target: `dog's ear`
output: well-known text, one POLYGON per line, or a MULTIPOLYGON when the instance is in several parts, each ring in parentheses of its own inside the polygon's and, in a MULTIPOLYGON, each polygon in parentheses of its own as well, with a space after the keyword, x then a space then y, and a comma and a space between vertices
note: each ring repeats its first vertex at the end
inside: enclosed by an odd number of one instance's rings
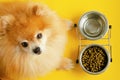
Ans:
POLYGON ((50 11, 49 10, 47 6, 39 3, 29 3, 29 6, 33 15, 41 16, 48 15, 50 11))
POLYGON ((12 25, 13 21, 15 20, 14 16, 10 15, 3 15, 5 16, 0 16, 0 28, 6 29, 8 26, 8 25, 12 25))
POLYGON ((12 25, 15 18, 11 15, 3 15, 5 16, 0 16, 0 35, 1 35, 5 34, 6 30, 9 25, 12 25))

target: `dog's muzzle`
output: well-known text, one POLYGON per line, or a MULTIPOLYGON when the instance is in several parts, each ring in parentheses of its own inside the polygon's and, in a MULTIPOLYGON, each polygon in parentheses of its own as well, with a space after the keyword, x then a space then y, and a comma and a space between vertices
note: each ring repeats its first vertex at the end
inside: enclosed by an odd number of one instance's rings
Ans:
POLYGON ((40 47, 37 47, 34 49, 33 50, 34 53, 39 55, 40 53, 41 55, 41 51, 40 47))

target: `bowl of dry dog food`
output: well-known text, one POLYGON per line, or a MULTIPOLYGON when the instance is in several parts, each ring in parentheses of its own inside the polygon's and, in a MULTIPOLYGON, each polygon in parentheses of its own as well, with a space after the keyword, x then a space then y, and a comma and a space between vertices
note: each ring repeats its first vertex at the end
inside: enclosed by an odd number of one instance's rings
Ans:
POLYGON ((84 48, 83 49, 80 53, 79 60, 79 62, 84 71, 88 72, 86 73, 95 74, 99 74, 105 71, 107 68, 110 62, 110 55, 106 49, 102 46, 97 44, 92 44, 90 45, 89 45, 84 48))

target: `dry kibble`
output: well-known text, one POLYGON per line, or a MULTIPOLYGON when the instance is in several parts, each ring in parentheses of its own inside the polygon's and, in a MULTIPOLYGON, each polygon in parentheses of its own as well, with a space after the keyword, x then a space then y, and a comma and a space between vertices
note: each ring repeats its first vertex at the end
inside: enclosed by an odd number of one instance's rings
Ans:
POLYGON ((101 47, 97 46, 94 46, 87 48, 84 52, 82 56, 82 63, 86 70, 93 72, 98 72, 104 69, 107 64, 108 59, 106 54, 104 53, 106 53, 105 50, 104 51, 101 47))

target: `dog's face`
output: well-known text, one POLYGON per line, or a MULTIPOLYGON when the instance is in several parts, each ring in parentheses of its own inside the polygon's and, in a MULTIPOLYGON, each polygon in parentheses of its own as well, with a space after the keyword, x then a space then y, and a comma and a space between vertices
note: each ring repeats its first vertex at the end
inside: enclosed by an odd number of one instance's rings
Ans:
POLYGON ((47 39, 47 37, 44 33, 46 32, 44 31, 39 31, 41 30, 34 32, 35 33, 31 33, 26 37, 17 35, 19 36, 17 39, 19 44, 18 44, 21 49, 25 52, 33 54, 42 54, 40 53, 44 52, 47 39), (29 38, 27 38, 28 36, 32 36, 29 38))
POLYGON ((30 20, 26 26, 24 27, 27 27, 21 30, 23 31, 19 31, 23 33, 17 33, 20 35, 15 37, 17 37, 17 41, 19 42, 19 45, 22 50, 28 53, 35 54, 39 54, 43 53, 45 49, 46 43, 48 36, 49 35, 47 35, 49 31, 47 30, 50 30, 44 27, 46 27, 42 21, 38 18, 34 18, 30 19, 30 20))
POLYGON ((49 36, 48 36, 50 33, 51 32, 49 28, 48 30, 46 23, 45 25, 43 21, 42 23, 42 20, 37 16, 33 16, 35 17, 32 17, 28 19, 24 20, 26 19, 23 20, 15 21, 10 25, 9 24, 7 28, 6 29, 6 33, 8 40, 12 43, 10 44, 16 45, 17 48, 19 52, 24 52, 30 54, 39 54, 43 53, 46 48, 45 48, 47 40, 49 36))
MULTIPOLYGON (((21 24, 23 25, 18 25, 21 27, 25 26, 25 28, 17 30, 21 32, 17 32, 15 33, 19 33, 15 35, 15 39, 18 39, 15 41, 17 41, 20 48, 21 49, 25 52, 33 54, 39 54, 43 53, 46 48, 45 49, 47 38, 50 37, 46 34, 51 31, 47 28, 44 27, 47 27, 43 24, 44 23, 40 21, 42 20, 35 18, 36 19, 32 18, 27 24, 28 25, 21 24)), ((18 26, 17 24, 16 28, 18 26)))
POLYGON ((26 37, 30 36, 32 37, 28 38, 21 36, 17 35, 19 36, 18 39, 17 38, 19 45, 18 43, 20 50, 21 48, 24 52, 34 54, 42 54, 40 53, 44 52, 47 39, 47 37, 44 33, 46 32, 42 31, 38 30, 40 31, 33 32, 35 33, 31 33, 26 37))

